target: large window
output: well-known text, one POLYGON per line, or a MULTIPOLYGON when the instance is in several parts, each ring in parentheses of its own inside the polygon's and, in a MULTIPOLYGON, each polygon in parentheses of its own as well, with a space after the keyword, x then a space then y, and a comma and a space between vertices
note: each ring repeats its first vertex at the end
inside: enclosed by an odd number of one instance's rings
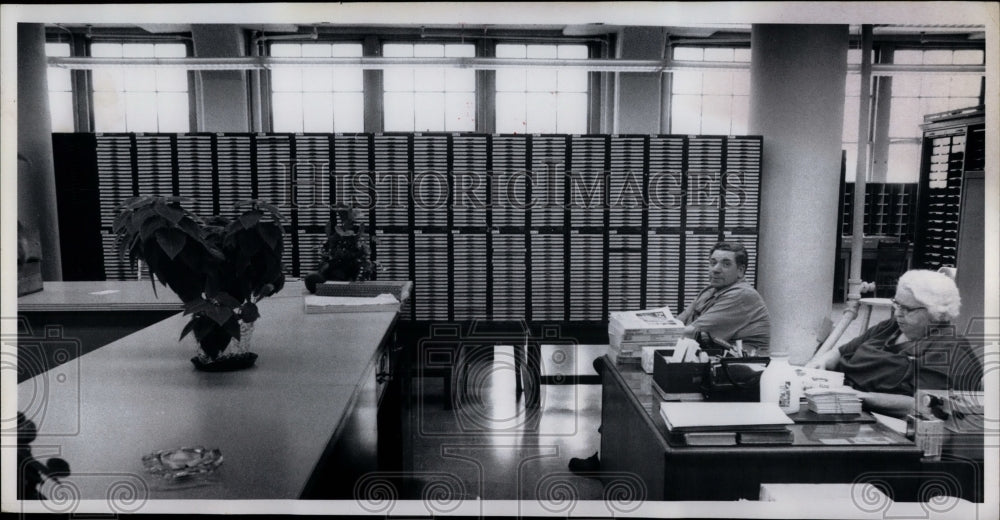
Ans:
MULTIPOLYGON (((95 132, 188 132, 190 128, 188 77, 186 70, 179 68, 109 68, 92 70, 94 128, 95 132)), ((188 48, 183 43, 93 43, 90 48, 91 56, 108 58, 151 57, 165 58, 186 57, 188 48)))
MULTIPOLYGON (((383 78, 384 131, 476 131, 476 78, 474 70, 457 68, 435 68, 385 68, 383 78)), ((382 47, 384 57, 475 57, 475 46, 471 44, 430 44, 386 43, 382 47)))
MULTIPOLYGON (((982 76, 976 75, 924 74, 898 75, 892 78, 886 182, 916 182, 919 173, 920 161, 921 126, 924 115, 975 106, 981 103, 982 76)), ((984 63, 983 50, 897 50, 893 53, 893 64, 980 65, 984 63)))
MULTIPOLYGON (((670 133, 687 134, 745 135, 747 131, 749 104, 749 69, 739 70, 679 71, 672 73, 670 133)), ((750 48, 702 47, 675 47, 673 51, 673 59, 684 61, 724 62, 733 63, 750 63, 750 48)))
MULTIPOLYGON (((271 89, 272 129, 277 132, 364 132, 364 110, 363 73, 362 69, 320 67, 294 68, 281 67, 271 70, 271 89)), ((275 43, 270 46, 270 55, 276 57, 362 57, 362 45, 350 43, 275 43)))
MULTIPOLYGON (((588 129, 588 72, 582 69, 565 67, 550 69, 500 69, 496 71, 496 132, 501 133, 586 133, 588 129)), ((497 44, 496 49, 496 58, 583 59, 588 58, 588 49, 585 45, 573 44, 552 45, 530 44, 497 44)))
MULTIPOLYGON (((47 74, 49 102, 52 132, 75 132, 73 100, 73 91, 70 70, 58 67, 47 67, 47 74)), ((71 56, 70 43, 46 43, 46 56, 67 57, 71 56)))

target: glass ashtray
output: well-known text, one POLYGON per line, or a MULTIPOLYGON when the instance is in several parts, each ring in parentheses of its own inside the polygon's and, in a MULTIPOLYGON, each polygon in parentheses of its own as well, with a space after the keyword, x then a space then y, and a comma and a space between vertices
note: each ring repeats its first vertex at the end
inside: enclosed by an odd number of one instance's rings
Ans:
POLYGON ((210 449, 199 447, 184 447, 173 449, 157 451, 142 457, 143 465, 150 474, 169 480, 177 480, 210 475, 222 464, 223 458, 219 449, 210 449))

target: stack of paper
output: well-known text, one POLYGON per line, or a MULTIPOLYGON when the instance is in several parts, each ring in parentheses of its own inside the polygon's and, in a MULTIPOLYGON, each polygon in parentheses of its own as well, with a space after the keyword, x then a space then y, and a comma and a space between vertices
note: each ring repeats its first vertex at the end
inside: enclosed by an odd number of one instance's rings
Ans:
POLYGON ((773 429, 784 430, 786 425, 793 424, 792 420, 783 412, 777 403, 729 402, 662 402, 660 409, 660 413, 669 431, 680 433, 695 431, 755 431, 773 429))
POLYGON ((609 337, 610 347, 609 356, 615 361, 626 359, 637 359, 641 358, 643 347, 673 348, 679 338, 683 337, 684 324, 675 319, 668 307, 656 309, 611 312, 609 319, 609 337))
POLYGON ((824 388, 816 387, 804 391, 807 402, 808 409, 817 414, 860 414, 862 410, 862 403, 857 391, 849 387, 844 386, 836 388, 824 388))
POLYGON ((325 313, 354 312, 395 312, 399 310, 400 304, 399 300, 392 294, 381 294, 374 297, 319 296, 315 295, 308 295, 304 297, 305 314, 325 313))

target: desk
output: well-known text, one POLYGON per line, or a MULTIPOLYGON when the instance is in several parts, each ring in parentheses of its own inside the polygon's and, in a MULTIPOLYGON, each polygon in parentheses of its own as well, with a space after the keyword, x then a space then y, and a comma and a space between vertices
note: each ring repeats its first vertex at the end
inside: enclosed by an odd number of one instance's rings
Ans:
MULTIPOLYGON (((385 360, 397 314, 391 312, 369 313, 304 314, 301 283, 290 283, 278 294, 259 303, 262 316, 255 326, 252 350, 260 355, 255 367, 239 372, 209 373, 196 371, 189 360, 195 352, 194 338, 176 341, 187 317, 173 316, 18 385, 18 408, 39 425, 39 436, 31 445, 35 457, 41 460, 57 455, 67 460, 72 469, 71 481, 83 499, 104 501, 115 485, 131 486, 150 499, 290 499, 324 495, 325 490, 345 488, 322 481, 332 473, 323 468, 345 451, 364 464, 374 464, 371 453, 382 440, 376 414, 385 383, 385 360), (140 457, 156 450, 197 445, 220 448, 224 459, 213 484, 172 490, 145 473, 140 457)), ((336 468, 345 480, 352 470, 367 471, 362 465, 336 468)))
POLYGON ((19 382, 153 324, 181 311, 182 303, 173 291, 159 283, 155 292, 150 281, 122 281, 44 282, 44 290, 18 297, 19 382))
POLYGON ((665 425, 659 413, 660 400, 652 388, 652 376, 644 373, 639 366, 616 365, 605 356, 599 360, 602 383, 602 420, 601 463, 608 480, 624 474, 636 476, 645 483, 646 500, 758 500, 761 483, 850 483, 864 476, 889 483, 897 501, 912 501, 929 479, 940 473, 941 466, 926 466, 921 462, 922 452, 906 438, 879 425, 797 424, 789 427, 796 438, 790 446, 679 446, 668 443, 665 425), (830 439, 836 442, 851 442, 858 437, 860 428, 888 439, 890 443, 877 445, 825 443, 819 439, 830 439))

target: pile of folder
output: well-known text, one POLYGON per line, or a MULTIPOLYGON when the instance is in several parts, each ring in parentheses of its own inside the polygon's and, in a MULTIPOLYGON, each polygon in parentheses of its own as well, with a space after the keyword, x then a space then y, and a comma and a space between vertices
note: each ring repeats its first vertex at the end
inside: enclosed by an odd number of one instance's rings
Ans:
POLYGON ((808 409, 817 414, 860 414, 862 410, 862 402, 856 390, 846 386, 832 388, 823 388, 817 387, 808 389, 804 391, 807 402, 808 409))
POLYGON ((684 324, 674 318, 668 307, 663 308, 634 311, 610 312, 608 329, 610 348, 609 355, 613 361, 618 362, 629 359, 640 360, 642 355, 643 347, 670 348, 674 347, 679 339, 683 337, 684 324))

